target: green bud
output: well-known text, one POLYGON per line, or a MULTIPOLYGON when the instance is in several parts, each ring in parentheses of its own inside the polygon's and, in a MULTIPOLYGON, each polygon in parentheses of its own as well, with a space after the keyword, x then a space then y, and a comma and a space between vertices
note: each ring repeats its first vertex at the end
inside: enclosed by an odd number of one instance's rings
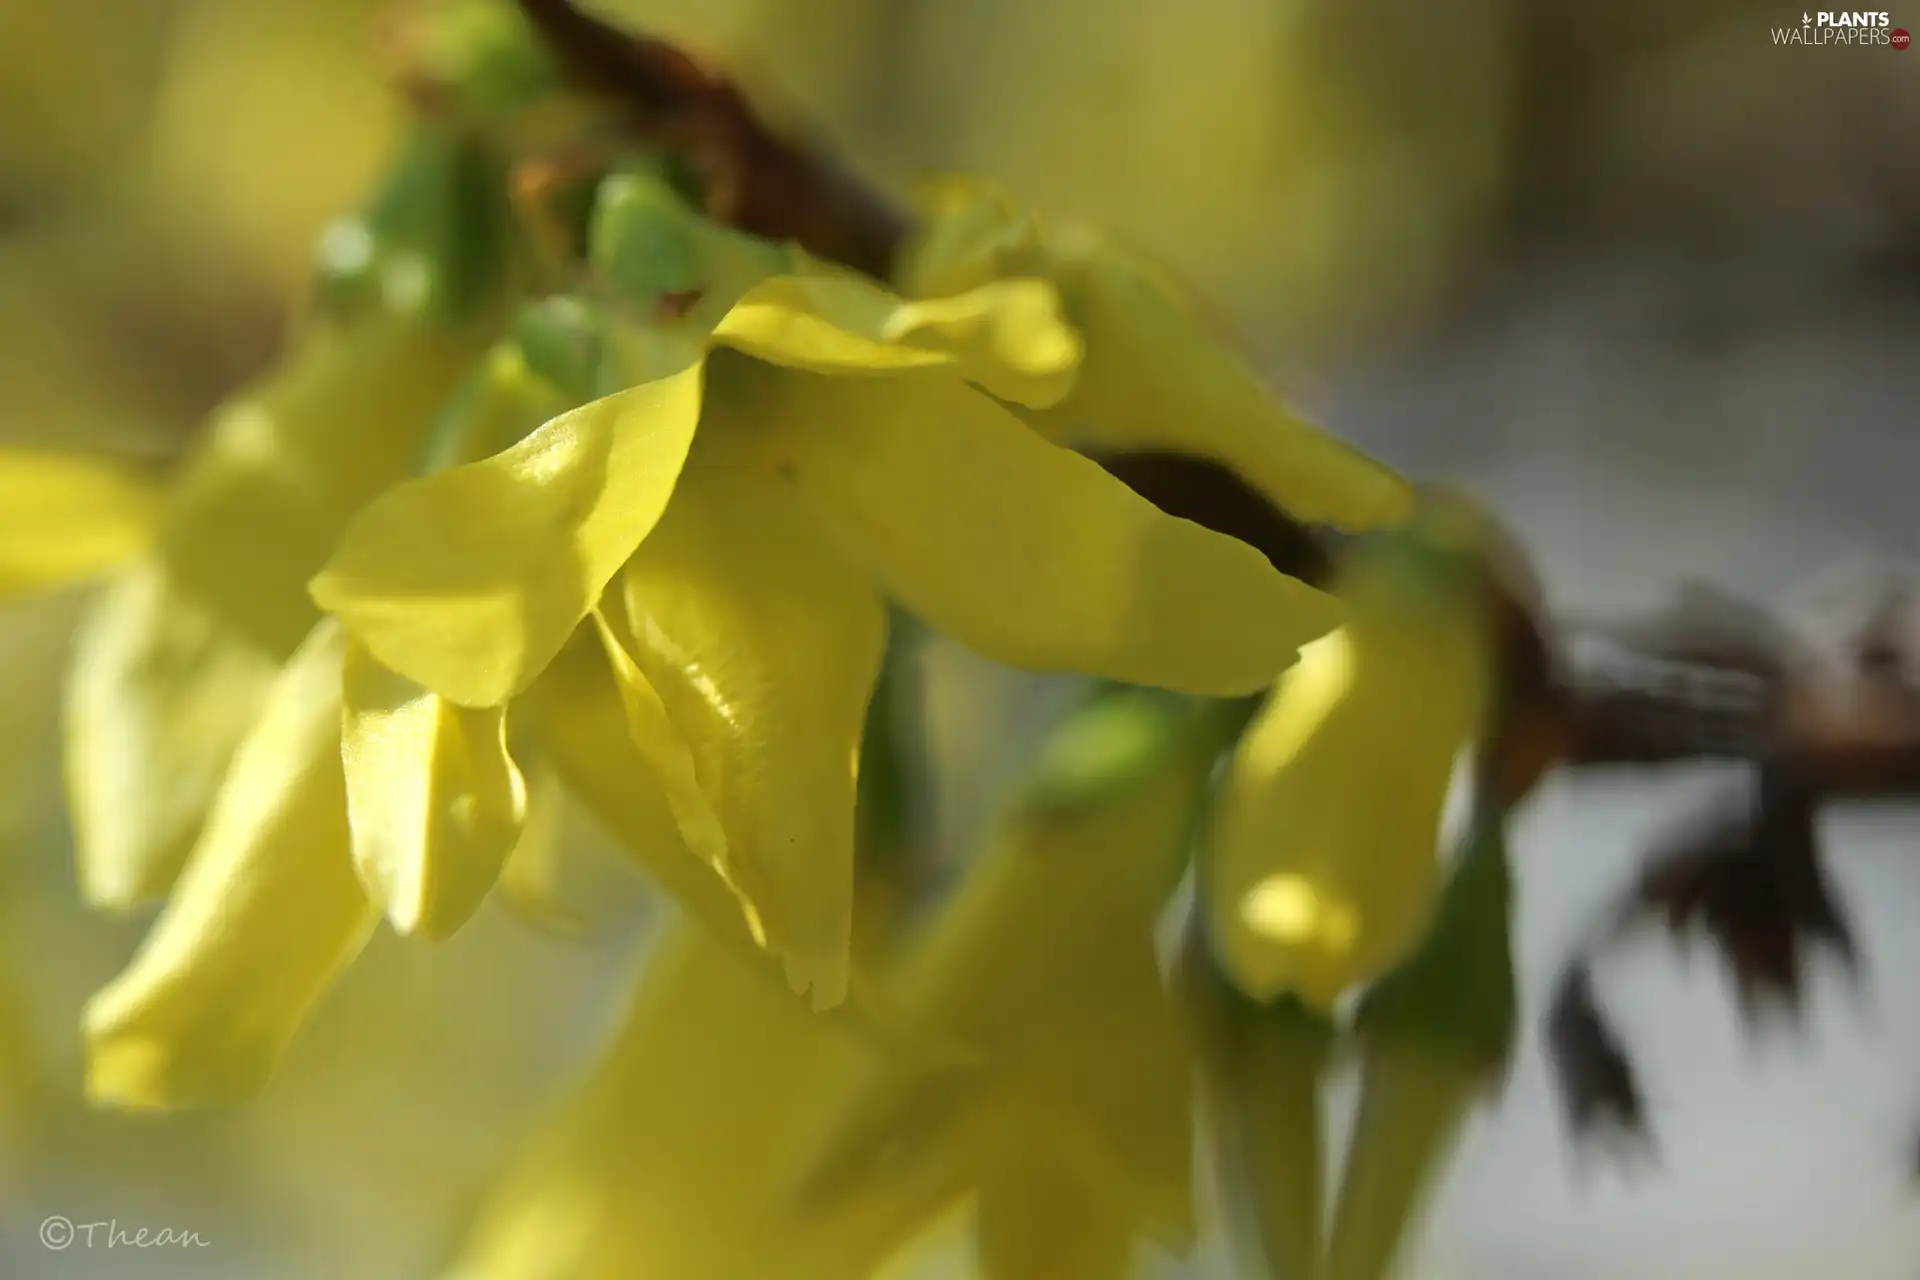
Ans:
POLYGON ((1177 990, 1195 1029, 1207 1115, 1206 1143, 1222 1189, 1223 1207, 1240 1251, 1257 1253, 1267 1280, 1314 1280, 1321 1244, 1322 1188, 1321 1089, 1336 1038, 1333 1024, 1294 998, 1263 1006, 1240 993, 1219 970, 1197 928, 1190 928, 1176 971, 1177 990))
POLYGON ((1100 691, 1057 724, 1042 746, 1028 782, 1027 801, 1036 809, 1070 809, 1098 803, 1126 792, 1168 765, 1185 740, 1195 714, 1190 701, 1158 690, 1116 686, 1100 691))
POLYGON ((1411 959, 1381 982, 1363 1003, 1355 1023, 1362 1050, 1362 1097, 1328 1246, 1326 1275, 1332 1280, 1385 1280, 1418 1218, 1425 1196, 1452 1150, 1463 1122, 1483 1093, 1503 1073, 1515 1039, 1517 1001, 1511 955, 1511 884, 1503 836, 1496 820, 1474 837, 1454 874, 1428 937, 1411 959))
POLYGON ((648 313, 666 296, 692 293, 701 287, 704 267, 698 217, 666 172, 656 167, 633 167, 610 174, 600 186, 589 231, 589 260, 595 272, 617 298, 648 313))
POLYGON ((1498 822, 1488 822, 1470 839, 1447 885, 1427 935, 1414 953, 1370 991, 1355 1017, 1359 1035, 1413 1039, 1451 1051, 1465 1051, 1494 1067, 1505 1062, 1516 1034, 1518 1004, 1511 949, 1512 884, 1503 831, 1498 822))
POLYGON ((557 295, 524 306, 515 319, 512 336, 529 369, 578 404, 603 396, 602 372, 606 362, 609 322, 601 307, 573 295, 557 295))

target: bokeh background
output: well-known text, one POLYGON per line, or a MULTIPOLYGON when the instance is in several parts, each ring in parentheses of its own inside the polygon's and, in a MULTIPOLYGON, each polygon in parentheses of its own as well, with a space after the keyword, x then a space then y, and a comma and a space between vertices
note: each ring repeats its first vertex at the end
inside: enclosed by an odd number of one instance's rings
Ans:
MULTIPOLYGON (((1769 597, 1838 560, 1914 551, 1920 424, 1910 385, 1920 341, 1920 52, 1776 45, 1798 8, 1724 0, 607 0, 592 7, 714 54, 780 119, 814 131, 889 188, 952 168, 988 173, 1039 205, 1096 218, 1177 269, 1321 420, 1411 472, 1467 482, 1522 533, 1559 608, 1599 615, 1650 608, 1688 578, 1769 597)), ((79 1005, 129 954, 143 922, 92 918, 78 909, 60 803, 54 720, 76 592, 0 614, 0 1275, 406 1278, 430 1274, 490 1174, 603 1032, 647 937, 647 897, 611 859, 576 889, 591 930, 560 939, 491 908, 442 948, 379 943, 328 1002, 268 1096, 244 1112, 153 1121, 87 1114, 77 1099, 79 1005), (199 1232, 204 1251, 44 1250, 34 1232, 51 1215, 199 1232)), ((87 447, 158 465, 176 454, 210 406, 267 359, 302 288, 314 234, 375 172, 397 119, 372 56, 380 7, 369 0, 0 0, 0 442, 87 447)), ((1920 1199, 1910 1181, 1920 1112, 1920 821, 1899 806, 1836 809, 1824 823, 1869 962, 1864 987, 1817 981, 1808 1032, 1748 1041, 1717 966, 1659 945, 1602 965, 1602 992, 1641 1059, 1662 1141, 1659 1165, 1630 1176, 1567 1145, 1533 1028, 1505 1097, 1476 1123, 1409 1271, 1414 1280, 1900 1278, 1920 1275, 1920 1199)), ((1556 965, 1662 827, 1739 778, 1704 770, 1544 789, 1518 830, 1522 990, 1533 1022, 1556 965)), ((960 849, 1060 690, 946 651, 930 670, 946 844, 960 849)), ((1225 1277, 1220 1258, 1166 1274, 1225 1277)), ((569 814, 575 839, 605 839, 569 814)))

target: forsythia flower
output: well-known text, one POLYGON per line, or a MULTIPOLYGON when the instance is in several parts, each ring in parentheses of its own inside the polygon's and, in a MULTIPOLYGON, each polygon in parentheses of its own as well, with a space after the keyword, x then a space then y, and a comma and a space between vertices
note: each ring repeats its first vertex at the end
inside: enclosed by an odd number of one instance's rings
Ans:
POLYGON ((16 451, 0 454, 0 551, 0 602, 32 591, 81 580, 117 568, 146 548, 152 536, 157 504, 152 488, 120 467, 52 453, 16 451))
POLYGON ((1202 882, 1211 939, 1229 976, 1246 994, 1264 1002, 1292 992, 1323 1013, 1348 989, 1375 977, 1403 955, 1425 930, 1440 877, 1437 856, 1441 812, 1460 753, 1481 729, 1493 696, 1491 639, 1470 553, 1472 518, 1443 498, 1425 504, 1411 529, 1381 534, 1348 550, 1338 564, 1334 591, 1350 608, 1345 626, 1308 646, 1298 665, 1286 673, 1236 750, 1202 882))
POLYGON ((605 349, 584 385, 625 387, 559 416, 495 456, 401 484, 358 516, 311 592, 378 663, 456 707, 493 718, 532 687, 579 628, 598 634, 623 688, 634 734, 655 764, 687 845, 733 889, 752 930, 823 1007, 839 1002, 846 987, 854 768, 864 707, 885 644, 888 597, 982 653, 1027 668, 1078 671, 1212 695, 1255 689, 1339 618, 1332 600, 1271 570, 1252 548, 1161 513, 1085 459, 1045 441, 1013 411, 1058 405, 1074 385, 1085 345, 1042 280, 1006 280, 911 303, 860 277, 766 245, 757 255, 675 207, 640 175, 617 175, 604 186, 592 243, 608 280, 641 279, 595 337, 605 349))
POLYGON ((1142 261, 1082 225, 1053 222, 1019 208, 992 184, 956 177, 932 185, 925 195, 922 227, 895 272, 908 296, 943 295, 1003 279, 1031 277, 1052 281, 1060 291, 1068 320, 1085 338, 1087 356, 1070 393, 1055 404, 1029 407, 1024 416, 1048 438, 1092 450, 1169 450, 1220 461, 1299 521, 1359 529, 1401 523, 1412 510, 1412 492, 1402 477, 1292 415, 1245 359, 1210 330, 1181 292, 1142 261))
POLYGON ((871 1051, 764 979, 739 950, 718 940, 691 918, 674 921, 651 950, 637 992, 613 1041, 587 1080, 492 1196, 451 1275, 463 1280, 618 1280, 632 1276, 697 1276, 707 1280, 842 1280, 870 1273, 919 1221, 924 1193, 900 1183, 874 1188, 869 1198, 789 1225, 780 1196, 820 1081, 853 1070, 871 1051))
POLYGON ((1183 1248, 1193 1239, 1189 1046, 1160 974, 1154 942, 1155 921, 1182 876, 1195 818, 1223 741, 1221 714, 1148 691, 1122 690, 1105 694, 1069 717, 1051 736, 1034 783, 947 902, 891 966, 886 988, 913 1024, 978 1054, 980 1062, 956 1068, 890 1060, 874 1064, 816 1103, 826 1119, 816 1167, 803 1185, 801 1205, 829 1206, 850 1187, 899 1179, 975 1197, 977 1245, 990 1276, 1121 1280, 1145 1237, 1183 1248))
POLYGON ((1189 1056, 1153 953, 1154 918, 1180 876, 1192 823, 1222 736, 1212 714, 1145 691, 1116 691, 1075 715, 1055 737, 1038 783, 936 918, 903 938, 883 880, 863 858, 861 953, 923 1033, 962 1045, 972 1057, 964 1067, 926 1065, 855 1042, 754 976, 691 919, 676 922, 650 958, 628 1020, 589 1083, 498 1191, 454 1273, 462 1280, 686 1275, 711 1280, 853 1280, 878 1274, 965 1197, 975 1198, 977 1250, 986 1274, 1013 1280, 1122 1280, 1143 1236, 1183 1245, 1191 1236, 1189 1056), (1074 774, 1090 762, 1101 786, 1074 774))
POLYGON ((1506 860, 1495 788, 1480 788, 1467 850, 1443 888, 1438 859, 1441 811, 1461 753, 1482 733, 1496 695, 1487 573, 1504 547, 1483 514, 1447 494, 1424 498, 1408 528, 1363 538, 1338 558, 1335 589, 1351 610, 1344 627, 1308 648, 1242 737, 1221 794, 1199 880, 1202 917, 1190 932, 1181 986, 1199 1026, 1215 1154, 1251 1219, 1267 1266, 1275 1275, 1384 1280, 1416 1213, 1427 1181, 1475 1099, 1504 1063, 1512 1041, 1513 1009, 1506 860), (1362 1070, 1361 1102, 1330 1229, 1321 1223, 1320 1089, 1335 1031, 1329 1017, 1339 997, 1374 980, 1354 1024, 1362 1070))
POLYGON ((89 1089, 96 1097, 143 1107, 230 1098, 255 1089, 339 969, 361 948, 376 918, 354 877, 340 759, 343 638, 305 599, 304 585, 357 505, 416 466, 428 426, 465 368, 489 341, 501 268, 496 208, 480 199, 493 160, 471 139, 423 127, 370 210, 329 234, 337 290, 300 331, 284 362, 218 412, 205 441, 168 493, 155 554, 110 587, 81 634, 70 684, 67 756, 83 880, 95 900, 118 907, 167 890, 183 862, 188 866, 133 964, 88 1006, 89 1089))
MULTIPOLYGON (((843 1280, 870 1272, 921 1221, 930 1189, 889 1182, 826 1213, 792 1218, 786 1189, 810 1150, 810 1116, 823 1083, 858 1070, 877 1050, 835 1019, 809 1012, 734 942, 715 934, 697 908, 668 922, 650 949, 625 1017, 591 1073, 490 1194, 450 1274, 464 1280, 607 1280, 634 1275, 681 1275, 742 1280, 777 1274, 792 1280, 843 1280)), ((896 754, 898 657, 891 657, 869 712, 863 759, 855 956, 866 964, 882 964, 898 933, 914 864, 904 831, 905 783, 896 754)), ((623 787, 635 749, 615 707, 610 737, 617 750, 598 776, 612 787, 623 787)), ((682 854, 682 872, 699 868, 682 854)))

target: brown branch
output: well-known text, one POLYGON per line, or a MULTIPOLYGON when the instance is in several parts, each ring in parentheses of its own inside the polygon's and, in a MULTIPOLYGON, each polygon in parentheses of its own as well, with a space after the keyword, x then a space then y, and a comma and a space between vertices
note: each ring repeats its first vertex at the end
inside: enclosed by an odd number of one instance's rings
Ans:
POLYGON ((909 227, 908 218, 877 192, 822 154, 780 134, 764 123, 735 84, 664 41, 625 32, 580 11, 568 0, 519 0, 522 11, 550 44, 578 87, 624 107, 638 133, 652 141, 681 149, 709 182, 710 214, 736 228, 769 239, 794 241, 815 255, 885 280, 909 227))

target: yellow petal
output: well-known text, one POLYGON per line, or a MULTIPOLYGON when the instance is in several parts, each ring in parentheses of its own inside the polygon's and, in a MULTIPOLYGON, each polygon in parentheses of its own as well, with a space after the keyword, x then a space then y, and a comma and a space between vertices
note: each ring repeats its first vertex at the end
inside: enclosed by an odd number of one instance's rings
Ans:
POLYGON ((324 562, 356 509, 418 466, 425 436, 466 366, 484 347, 480 336, 447 331, 432 322, 380 319, 349 326, 315 324, 300 332, 283 364, 219 411, 172 497, 162 536, 164 554, 182 586, 262 645, 285 657, 318 618, 306 593, 306 581, 324 562))
POLYGON ((103 463, 52 453, 0 450, 0 601, 17 594, 84 579, 118 566, 144 549, 152 536, 157 506, 152 488, 123 471, 103 463))
POLYGON ((712 869, 689 852, 654 767, 636 745, 607 657, 593 628, 582 628, 520 700, 546 760, 566 787, 620 843, 647 877, 696 917, 711 932, 748 952, 757 952, 740 901, 712 869))
POLYGON ((457 704, 474 707, 500 705, 525 688, 553 658, 667 505, 700 416, 702 369, 697 363, 659 381, 635 387, 563 414, 497 456, 402 484, 368 507, 347 531, 333 559, 312 582, 312 597, 387 666, 457 704))
POLYGON ((1206 882, 1213 938, 1229 975, 1245 993, 1264 1002, 1291 990, 1323 1012, 1348 988, 1377 976, 1415 941, 1427 923, 1438 884, 1437 845, 1440 818, 1458 754, 1479 726, 1492 679, 1486 641, 1472 600, 1401 618, 1380 618, 1367 603, 1355 603, 1357 622, 1308 647, 1242 739, 1222 798, 1206 882))
POLYGON ((492 888, 519 837, 526 814, 526 785, 506 747, 506 708, 465 709, 454 705, 379 664, 358 644, 349 642, 344 661, 342 743, 353 857, 363 883, 398 932, 443 940, 466 922, 492 888))
POLYGON ((1263 556, 1244 544, 1160 512, 1086 459, 1046 442, 991 400, 958 384, 919 376, 876 382, 796 377, 767 408, 787 420, 793 471, 845 546, 901 604, 986 657, 1033 670, 1078 672, 1220 697, 1260 689, 1291 661, 1297 647, 1338 623, 1332 599, 1273 570, 1263 556))
POLYGON ((590 934, 603 923, 603 913, 585 900, 594 894, 594 886, 581 873, 588 864, 580 849, 580 841, 565 837, 565 793, 557 773, 550 767, 534 767, 527 771, 527 810, 521 833, 501 870, 498 887, 506 905, 526 921, 567 936, 590 934))
POLYGON ((74 827, 81 892, 96 906, 119 911, 165 894, 188 855, 235 750, 256 717, 277 673, 273 657, 181 594, 160 562, 149 561, 133 568, 98 600, 79 632, 68 679, 64 743, 66 780, 74 827))
POLYGON ((1088 354, 1075 393, 1046 425, 1050 432, 1076 443, 1111 449, 1171 448, 1225 463, 1297 520, 1360 529, 1401 522, 1412 513, 1412 488, 1394 472, 1295 415, 1240 352, 1213 331, 1165 283, 1106 247, 1087 239, 1063 251, 1062 270, 1074 320, 1084 331, 1088 354))
POLYGON ((833 547, 789 484, 720 450, 696 451, 671 507, 625 571, 625 599, 634 658, 693 754, 701 790, 716 803, 726 837, 726 876, 752 905, 797 991, 811 988, 816 1006, 836 1005, 846 992, 853 881, 855 771, 864 719, 886 641, 885 607, 870 585, 833 547))
POLYGON ((917 1217, 904 1188, 882 1187, 868 1200, 795 1223, 779 1213, 792 1136, 804 1132, 815 1085, 863 1060, 862 1049, 759 977, 744 956, 682 919, 656 944, 616 1037, 583 1088, 491 1199, 455 1270, 468 1280, 609 1280, 626 1276, 722 1280, 840 1280, 871 1275, 917 1217))
POLYGON ((1043 1157, 1014 1161, 991 1177, 979 1192, 976 1209, 976 1249, 981 1280, 1131 1280, 1137 1232, 1126 1208, 1088 1185, 1071 1170, 1043 1157))
POLYGON ((1006 401, 1037 407, 1056 404, 1070 389, 1081 357, 1080 339, 1061 317, 1058 295, 1050 284, 1036 279, 995 282, 960 295, 907 303, 884 289, 848 272, 776 277, 752 288, 716 327, 715 340, 774 364, 821 374, 869 374, 948 366, 1006 401))
POLYGON ((1127 252, 1080 226, 1043 227, 987 184, 948 180, 930 191, 926 224, 904 258, 901 276, 910 292, 951 289, 1009 276, 1040 276, 1055 282, 1087 352, 1069 399, 1034 420, 1049 436, 1078 446, 1110 450, 1169 449, 1224 462, 1297 520, 1359 529, 1402 522, 1412 513, 1412 489, 1390 469, 1307 423, 1290 411, 1235 345, 1213 329, 1174 285, 1127 252))
POLYGON ((894 277, 908 297, 940 296, 964 291, 1016 272, 1021 267, 1044 268, 1046 259, 1042 246, 1044 231, 1035 215, 1022 209, 997 184, 969 177, 945 176, 924 183, 917 200, 923 216, 897 258, 894 277))
POLYGON ((1179 880, 1192 824, 1217 752, 1217 742, 1199 722, 1175 723, 1176 752, 1162 770, 1099 806, 1024 808, 1002 821, 992 841, 898 965, 891 993, 922 1028, 978 1051, 982 1069, 964 1078, 894 1062, 826 1108, 829 1135, 820 1146, 821 1175, 850 1181, 864 1168, 903 1168, 902 1157, 886 1164, 889 1145, 911 1151, 905 1167, 945 1166, 975 1180, 991 1177, 988 1163, 1031 1159, 1060 1164, 1080 1185, 1120 1208, 1144 1232, 1181 1244, 1194 1233, 1191 1188, 1191 1052, 1162 980, 1154 946, 1154 922, 1179 880))
POLYGON ((128 1107, 159 1108, 228 1103, 248 1097, 261 1087, 318 1000, 365 943, 378 917, 353 875, 339 750, 341 638, 336 627, 320 626, 283 670, 261 718, 237 754, 202 837, 173 895, 129 966, 87 1005, 88 1093, 97 1101, 128 1107))
MULTIPOLYGON (((739 893, 731 877, 727 835, 712 798, 702 784, 699 765, 685 737, 672 720, 663 701, 634 656, 622 598, 616 610, 596 611, 593 619, 625 712, 632 740, 651 766, 687 848, 739 893), (617 624, 609 618, 614 611, 623 619, 617 624)), ((750 902, 743 901, 749 926, 759 944, 765 945, 763 927, 750 902)))

